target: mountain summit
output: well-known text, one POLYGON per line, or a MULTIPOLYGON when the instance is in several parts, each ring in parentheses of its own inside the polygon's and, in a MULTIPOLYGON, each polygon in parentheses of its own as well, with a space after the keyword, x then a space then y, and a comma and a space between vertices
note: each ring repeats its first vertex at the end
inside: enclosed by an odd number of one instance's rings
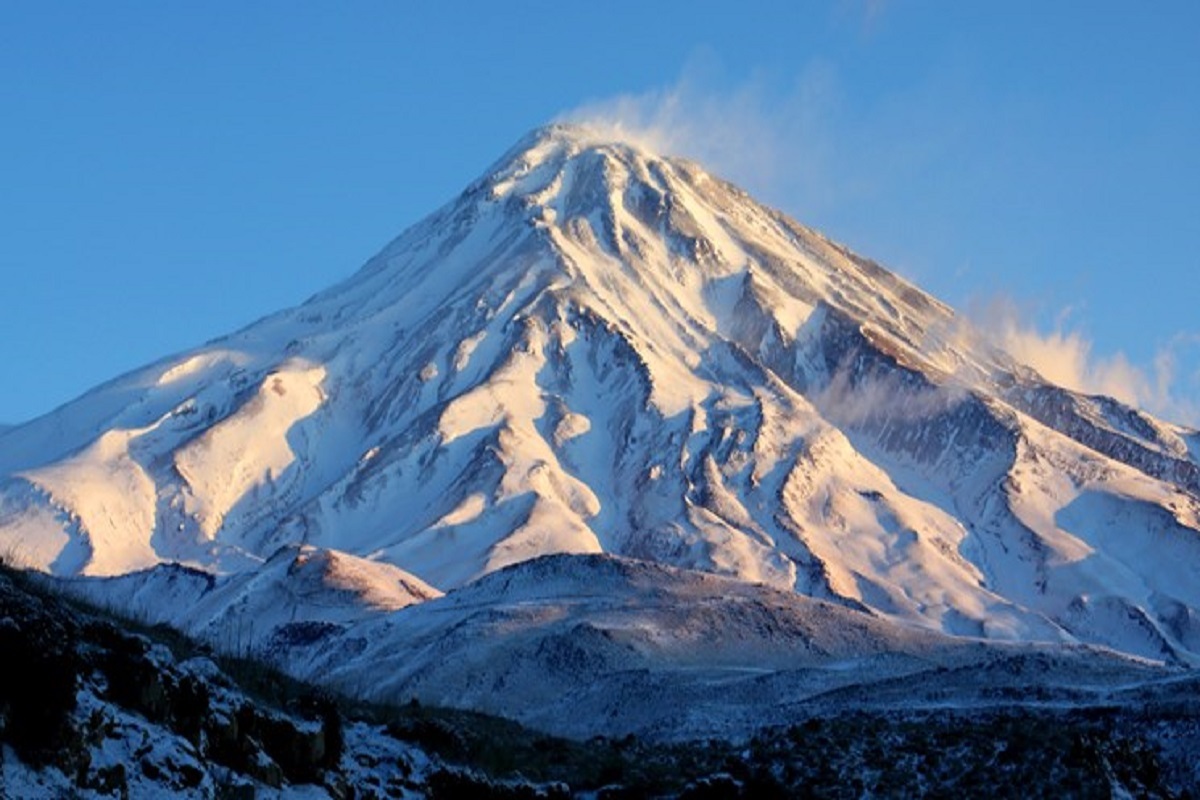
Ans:
MULTIPOLYGON (((903 634, 1025 643, 1089 644, 1164 663, 1191 664, 1200 656, 1200 435, 1105 397, 1080 395, 1048 382, 981 338, 948 307, 886 269, 763 205, 689 161, 659 156, 586 128, 552 125, 529 134, 456 199, 402 234, 350 278, 303 303, 208 344, 125 375, 36 421, 0 432, 0 546, 33 567, 61 576, 108 576, 86 585, 151 609, 168 576, 209 574, 186 590, 209 598, 203 620, 194 609, 153 613, 210 634, 256 591, 282 591, 302 561, 312 594, 391 618, 397 626, 468 591, 506 602, 488 575, 550 555, 579 557, 583 576, 603 562, 659 566, 672 586, 696 571, 766 592, 825 601, 903 634)), ((347 625, 348 616, 294 608, 290 617, 347 625)), ((605 591, 591 576, 575 586, 580 597, 605 591)), ((256 641, 270 643, 279 631, 263 621, 256 641)))

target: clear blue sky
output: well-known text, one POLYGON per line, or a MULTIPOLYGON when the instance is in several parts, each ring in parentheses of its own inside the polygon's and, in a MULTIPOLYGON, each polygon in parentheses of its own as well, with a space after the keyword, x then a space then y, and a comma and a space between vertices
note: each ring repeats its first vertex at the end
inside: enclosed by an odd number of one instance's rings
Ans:
MULTIPOLYGON (((665 94, 721 120, 753 149, 760 138, 775 167, 746 163, 701 140, 691 155, 716 152, 716 167, 772 203, 897 270, 959 307, 1001 294, 1013 296, 1045 330, 1065 308, 1101 358, 1121 350, 1146 370, 1162 346, 1200 328, 1200 3, 952 2, 710 3, 372 3, 368 2, 52 3, 14 1, 0 5, 0 323, 0 423, 27 420, 128 369, 192 346, 294 303, 353 271, 389 239, 462 189, 526 130, 581 105, 629 94, 643 104, 665 94)), ((1177 340, 1176 394, 1199 390, 1200 346, 1177 340)))

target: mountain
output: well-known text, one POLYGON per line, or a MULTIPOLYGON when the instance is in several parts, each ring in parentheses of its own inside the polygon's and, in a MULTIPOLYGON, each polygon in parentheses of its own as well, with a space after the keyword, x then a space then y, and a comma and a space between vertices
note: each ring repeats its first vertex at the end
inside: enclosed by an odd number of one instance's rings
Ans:
MULTIPOLYGON (((5 656, 5 680, 0 683, 0 796, 18 798, 108 797, 405 798, 732 797, 833 796, 852 785, 872 794, 918 794, 930 785, 965 791, 983 783, 1006 795, 1055 797, 1062 785, 1090 795, 1182 797, 1197 786, 1195 680, 1182 681, 1169 692, 1170 718, 1157 718, 1141 703, 1134 709, 1067 709, 1048 707, 929 716, 923 712, 865 711, 846 717, 814 718, 756 734, 754 747, 720 739, 668 744, 598 737, 579 742, 552 737, 494 717, 412 704, 381 706, 343 700, 243 659, 226 658, 163 628, 145 628, 62 599, 46 581, 0 566, 0 650, 5 656)), ((1021 664, 1009 661, 1005 673, 1019 674, 1021 664)))
POLYGON ((309 687, 292 686, 270 695, 244 673, 226 672, 211 655, 175 638, 176 649, 127 628, 117 620, 74 607, 29 578, 0 567, 0 641, 7 661, 0 693, 0 795, 9 798, 181 797, 185 798, 298 796, 345 796, 346 787, 372 785, 413 796, 433 782, 444 762, 421 745, 392 736, 375 719, 344 719, 332 699, 309 687))
MULTIPOLYGON (((941 301, 685 160, 660 156, 587 128, 554 125, 529 134, 453 201, 404 233, 343 283, 233 334, 121 377, 32 422, 0 432, 0 550, 85 592, 203 636, 223 647, 269 654, 289 670, 380 690, 480 705, 554 726, 551 697, 496 698, 496 681, 533 688, 544 675, 522 665, 530 649, 580 646, 557 679, 580 691, 640 674, 669 675, 679 692, 696 691, 707 668, 732 681, 764 657, 772 673, 806 647, 824 655, 801 662, 828 677, 861 656, 903 675, 919 662, 949 670, 966 660, 982 668, 1018 649, 1058 648, 1068 675, 1080 659, 1189 668, 1200 658, 1200 434, 1102 396, 1085 396, 1052 384, 985 340, 941 301), (382 684, 370 661, 401 642, 407 660, 382 684), (863 647, 821 644, 833 625, 863 647)), ((668 710, 637 725, 671 727, 668 710)))

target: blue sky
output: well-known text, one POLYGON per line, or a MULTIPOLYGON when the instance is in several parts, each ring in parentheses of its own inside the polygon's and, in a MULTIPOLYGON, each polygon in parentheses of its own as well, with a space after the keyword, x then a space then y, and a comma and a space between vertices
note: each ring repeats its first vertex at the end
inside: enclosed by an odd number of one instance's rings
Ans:
POLYGON ((635 124, 666 130, 672 146, 987 322, 1011 332, 1087 389, 1138 383, 1137 398, 1171 414, 1193 417, 1200 390, 1200 256, 1200 3, 970 3, 837 0, 829 3, 443 3, 423 8, 414 3, 6 3, 0 9, 0 273, 5 299, 0 309, 0 422, 17 422, 48 411, 107 378, 242 326, 346 276, 401 230, 456 194, 525 131, 566 113, 620 114, 635 124))

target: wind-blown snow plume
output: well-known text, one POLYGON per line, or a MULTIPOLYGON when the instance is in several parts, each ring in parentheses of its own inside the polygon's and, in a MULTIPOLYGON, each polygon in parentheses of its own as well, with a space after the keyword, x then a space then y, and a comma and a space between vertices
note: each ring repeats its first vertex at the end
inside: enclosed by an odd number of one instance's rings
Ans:
POLYGON ((1200 408, 1187 391, 1187 380, 1181 385, 1178 367, 1180 351, 1200 344, 1200 334, 1179 334, 1160 347, 1151 365, 1137 365, 1121 351, 1108 355, 1096 353, 1094 344, 1083 331, 1070 325, 1074 309, 1069 307, 1060 311, 1050 332, 1043 332, 1022 313, 1019 304, 1010 297, 999 296, 977 307, 972 312, 981 330, 1017 360, 1032 367, 1049 380, 1073 391, 1111 396, 1128 404, 1145 408, 1173 419, 1195 425, 1200 423, 1200 408))
POLYGON ((724 88, 717 68, 700 56, 691 61, 674 85, 592 101, 561 115, 562 120, 595 129, 606 139, 631 141, 646 150, 694 159, 759 194, 774 195, 784 191, 812 196, 832 184, 829 160, 830 130, 826 120, 836 99, 835 78, 830 65, 813 60, 784 91, 760 75, 724 88))
POLYGON ((826 416, 842 425, 856 426, 881 417, 895 421, 912 422, 929 419, 945 412, 966 395, 966 387, 957 385, 909 387, 896 373, 854 381, 848 360, 843 362, 833 374, 827 385, 813 395, 812 401, 826 416))

